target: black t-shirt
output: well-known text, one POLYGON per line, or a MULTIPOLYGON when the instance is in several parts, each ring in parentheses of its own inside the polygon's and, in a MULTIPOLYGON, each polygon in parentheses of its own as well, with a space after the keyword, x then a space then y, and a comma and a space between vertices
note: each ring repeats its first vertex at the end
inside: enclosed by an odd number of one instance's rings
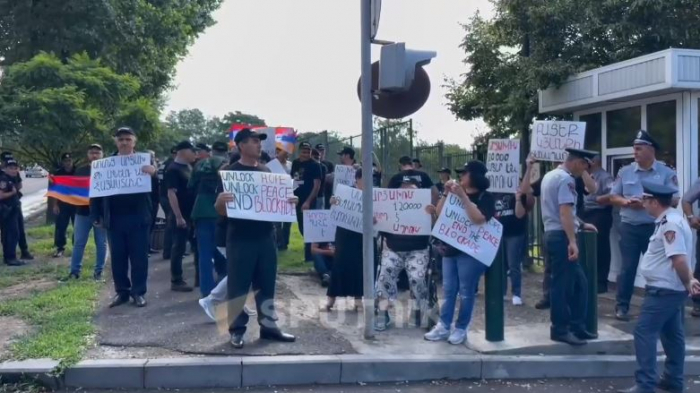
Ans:
POLYGON ((373 179, 373 186, 376 187, 381 187, 382 172, 380 171, 375 167, 373 167, 372 175, 373 179))
POLYGON ((433 183, 429 176, 425 172, 413 169, 401 171, 393 176, 389 181, 388 188, 399 188, 404 181, 404 178, 407 177, 418 181, 418 188, 423 189, 429 189, 433 187, 433 183))
POLYGON ((327 174, 334 173, 334 169, 335 165, 331 162, 326 160, 322 160, 324 161, 321 161, 322 166, 325 166, 327 174))
MULTIPOLYGON (((10 176, 6 173, 0 170, 0 191, 5 192, 11 192, 13 188, 16 188, 17 186, 16 178, 10 176)), ((12 207, 17 207, 19 204, 19 196, 16 192, 14 195, 6 199, 0 200, 1 204, 12 207)))
MULTIPOLYGON (((521 218, 518 218, 515 213, 516 200, 515 199, 515 194, 497 193, 493 195, 495 199, 495 212, 494 217, 498 219, 503 226, 503 236, 507 237, 524 234, 527 228, 527 215, 521 218)), ((525 207, 526 201, 526 195, 522 194, 521 197, 521 202, 525 207)))
POLYGON ((445 187, 444 183, 440 182, 434 184, 438 192, 438 197, 441 198, 445 193, 445 187))
POLYGON ((325 192, 325 180, 326 176, 329 172, 328 171, 328 167, 321 162, 320 164, 321 172, 321 186, 317 195, 317 199, 321 200, 322 199, 324 198, 325 192))
POLYGON ((321 165, 315 161, 311 160, 303 161, 303 162, 297 159, 292 162, 291 177, 297 181, 299 186, 294 193, 299 199, 299 203, 303 204, 312 192, 314 185, 314 180, 322 181, 322 172, 321 165))
POLYGON ((495 197, 490 193, 485 191, 473 194, 467 194, 470 200, 477 205, 477 207, 484 216, 487 222, 495 216, 495 197))
MULTIPOLYGON (((91 173, 91 166, 87 165, 76 169, 73 175, 80 177, 90 177, 91 173)), ((83 216, 90 216, 90 209, 89 205, 87 206, 77 206, 76 210, 76 214, 83 216)))
MULTIPOLYGON (((269 222, 240 219, 228 218, 228 236, 232 236, 238 239, 244 238, 248 239, 271 235, 273 231, 273 223, 269 222)), ((244 165, 239 162, 237 162, 220 169, 227 171, 238 171, 271 172, 269 168, 261 164, 254 167, 244 165)), ((223 185, 220 179, 218 190, 223 190, 223 185)))
POLYGON ((173 162, 166 171, 164 180, 167 190, 175 189, 179 208, 183 218, 188 219, 190 217, 194 203, 194 196, 192 191, 188 187, 188 183, 191 176, 191 169, 190 165, 173 162))
POLYGON ((172 157, 170 157, 164 162, 158 170, 158 179, 161 183, 159 189, 160 197, 167 198, 167 188, 165 185, 165 174, 168 168, 174 161, 172 157))

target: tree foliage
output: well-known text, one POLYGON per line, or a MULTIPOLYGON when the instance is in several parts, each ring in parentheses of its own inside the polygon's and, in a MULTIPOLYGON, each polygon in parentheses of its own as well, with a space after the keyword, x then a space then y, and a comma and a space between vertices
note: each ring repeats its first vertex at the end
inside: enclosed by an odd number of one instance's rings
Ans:
POLYGON ((700 48, 700 29, 689 28, 700 24, 700 2, 692 0, 493 0, 495 15, 490 21, 477 14, 464 26, 466 34, 461 46, 466 54, 465 63, 469 68, 460 81, 448 81, 450 90, 447 95, 450 109, 457 117, 466 120, 483 118, 492 131, 476 139, 475 145, 483 144, 489 138, 508 137, 520 134, 525 144, 529 142, 529 124, 539 116, 537 90, 560 85, 572 74, 669 48, 700 48))

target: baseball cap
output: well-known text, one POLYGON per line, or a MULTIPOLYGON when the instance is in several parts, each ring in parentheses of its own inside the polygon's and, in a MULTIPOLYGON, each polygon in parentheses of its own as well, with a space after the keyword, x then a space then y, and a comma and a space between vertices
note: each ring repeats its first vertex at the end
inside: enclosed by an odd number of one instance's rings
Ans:
POLYGON ((355 154, 355 150, 351 147, 350 146, 346 146, 336 154, 341 155, 345 155, 345 154, 349 155, 354 158, 355 154))
POLYGON ((219 141, 212 144, 212 150, 219 152, 227 152, 228 150, 228 146, 225 142, 221 142, 219 141))
POLYGON ((187 141, 182 141, 176 145, 175 150, 178 151, 189 149, 193 150, 195 149, 191 142, 187 141))
POLYGON ((442 173, 451 174, 452 172, 452 170, 448 168, 444 167, 442 168, 436 172, 438 173, 442 173))
POLYGON ((454 169, 458 173, 463 173, 467 172, 475 174, 479 174, 483 175, 488 172, 486 165, 482 162, 477 160, 473 160, 465 164, 463 168, 454 169))
POLYGON ((69 153, 65 153, 61 155, 61 160, 70 159, 72 159, 72 155, 69 153))
POLYGON ((129 127, 120 127, 115 131, 114 136, 117 137, 120 135, 127 134, 135 136, 135 133, 133 129, 129 127))
POLYGON ((312 147, 310 143, 306 142, 302 142, 299 144, 299 148, 300 150, 305 149, 312 149, 312 147))
POLYGON ((411 165, 413 161, 412 161, 411 157, 407 156, 402 156, 401 158, 400 156, 399 163, 401 165, 411 165))
POLYGON ((197 143, 195 146, 197 150, 202 150, 208 152, 212 151, 211 150, 211 147, 205 143, 197 143))
POLYGON ((246 139, 251 138, 257 138, 262 141, 267 139, 267 134, 261 133, 254 131, 249 128, 244 128, 237 133, 234 139, 234 143, 239 144, 246 139))
POLYGON ((325 147, 324 145, 319 143, 315 147, 315 149, 321 151, 325 151, 325 147))
POLYGON ((89 145, 88 150, 92 150, 94 149, 102 151, 103 149, 101 145, 96 143, 94 144, 89 145))

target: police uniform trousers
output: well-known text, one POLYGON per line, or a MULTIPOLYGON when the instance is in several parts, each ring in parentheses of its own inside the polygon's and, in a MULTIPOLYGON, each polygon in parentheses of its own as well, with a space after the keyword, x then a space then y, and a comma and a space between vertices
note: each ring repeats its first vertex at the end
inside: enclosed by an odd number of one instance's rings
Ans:
POLYGON ((277 249, 273 231, 261 236, 240 238, 233 231, 229 226, 227 233, 226 249, 228 286, 228 317, 230 322, 229 329, 230 334, 244 334, 250 317, 243 310, 250 289, 254 290, 258 320, 261 330, 270 329, 277 329, 274 301, 277 267, 277 249))
POLYGON ((551 270, 551 278, 550 299, 551 335, 556 336, 565 335, 569 332, 579 332, 585 330, 585 320, 587 305, 587 279, 579 261, 569 261, 568 256, 568 239, 565 232, 561 230, 544 232, 544 238, 546 245, 546 250, 551 270))
POLYGON ((639 369, 635 372, 636 383, 642 392, 654 392, 658 378, 656 367, 657 363, 657 343, 660 338, 666 356, 664 378, 674 390, 682 391, 684 381, 683 377, 684 373, 685 344, 683 320, 683 308, 688 296, 687 291, 678 291, 648 286, 634 334, 635 353, 639 369))
POLYGON ((19 234, 18 217, 20 214, 20 210, 19 206, 9 206, 7 207, 3 206, 1 210, 0 223, 1 234, 4 262, 17 260, 16 251, 19 239, 19 234))
POLYGON ((130 296, 142 296, 146 294, 147 288, 149 240, 150 227, 139 214, 133 215, 112 215, 108 235, 110 249, 112 273, 115 286, 115 292, 124 298, 130 296))
POLYGON ((634 284, 641 255, 646 252, 650 239, 654 232, 655 228, 655 223, 634 225, 624 222, 620 222, 620 240, 619 244, 622 263, 621 269, 617 279, 617 309, 624 312, 628 312, 630 302, 634 289, 634 284))
POLYGON ((595 226, 597 230, 596 241, 597 239, 597 284, 599 290, 607 291, 608 279, 611 261, 610 234, 612 226, 612 208, 608 207, 603 209, 593 209, 585 211, 582 216, 584 222, 589 223, 595 226))

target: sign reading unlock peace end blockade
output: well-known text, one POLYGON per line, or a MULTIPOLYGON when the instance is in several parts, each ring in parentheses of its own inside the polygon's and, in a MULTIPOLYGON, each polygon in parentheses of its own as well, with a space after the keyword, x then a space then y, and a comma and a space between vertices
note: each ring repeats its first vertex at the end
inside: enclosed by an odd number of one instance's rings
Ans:
POLYGON ((535 159, 539 161, 544 161, 563 162, 568 155, 564 150, 568 148, 582 149, 584 145, 586 125, 586 122, 550 121, 534 121, 532 128, 532 135, 531 152, 535 159))
POLYGON ((490 181, 490 186, 489 191, 503 193, 516 193, 519 183, 520 161, 520 141, 517 139, 513 140, 509 139, 494 139, 488 141, 487 166, 488 170, 487 177, 490 181))
POLYGON ((442 211, 433 229, 432 235, 438 239, 473 257, 487 266, 491 266, 496 255, 502 236, 502 226, 497 220, 493 219, 482 225, 477 225, 471 222, 459 197, 449 193, 442 211))
POLYGON ((233 194, 233 201, 227 204, 227 217, 257 221, 280 222, 296 222, 296 206, 288 201, 293 195, 292 180, 290 176, 286 175, 263 172, 235 171, 220 171, 224 192, 233 194))
POLYGON ((143 172, 142 168, 152 162, 149 153, 136 153, 136 154, 121 156, 114 156, 91 162, 91 173, 89 194, 89 198, 103 197, 122 194, 130 194, 151 192, 151 176, 143 172))

